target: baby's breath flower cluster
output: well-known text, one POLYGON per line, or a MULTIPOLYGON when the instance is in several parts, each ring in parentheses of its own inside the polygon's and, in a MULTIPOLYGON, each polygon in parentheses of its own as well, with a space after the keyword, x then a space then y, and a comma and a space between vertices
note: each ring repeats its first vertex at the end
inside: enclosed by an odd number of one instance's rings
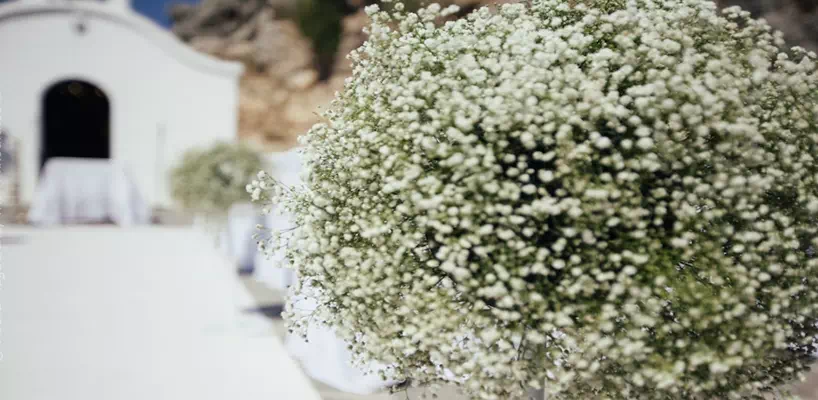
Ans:
POLYGON ((796 48, 783 52, 781 35, 736 7, 719 12, 713 2, 701 0, 534 0, 503 6, 496 12, 483 8, 458 21, 434 24, 453 9, 433 5, 416 13, 385 13, 372 6, 368 42, 352 56, 356 72, 325 115, 328 123, 316 125, 303 139, 306 170, 304 188, 283 187, 263 173, 248 189, 256 200, 280 205, 294 216, 298 229, 276 237, 300 275, 295 294, 315 297, 322 307, 306 316, 291 306, 287 315, 291 327, 302 332, 309 323, 325 323, 339 331, 362 361, 377 360, 389 366, 381 374, 422 384, 451 380, 476 399, 510 399, 533 387, 544 387, 549 399, 757 399, 802 374, 810 361, 818 316, 818 260, 813 256, 818 208, 818 78, 815 55, 796 48))
POLYGON ((230 206, 237 202, 250 200, 246 190, 246 185, 254 179, 259 169, 264 168, 259 154, 245 144, 228 143, 222 142, 207 148, 193 149, 186 152, 179 164, 170 172, 171 197, 186 209, 198 212, 221 214, 226 213, 230 206))

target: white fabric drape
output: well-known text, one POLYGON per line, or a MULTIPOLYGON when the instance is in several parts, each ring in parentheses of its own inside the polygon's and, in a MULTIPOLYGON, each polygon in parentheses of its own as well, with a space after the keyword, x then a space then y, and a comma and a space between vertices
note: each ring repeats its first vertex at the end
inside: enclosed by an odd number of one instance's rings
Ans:
MULTIPOLYGON (((363 371, 352 365, 352 356, 344 341, 337 336, 333 330, 320 326, 313 326, 308 333, 308 342, 303 341, 300 337, 291 335, 287 339, 285 345, 289 354, 299 361, 307 374, 313 378, 344 392, 359 394, 369 394, 382 390, 388 385, 394 382, 383 382, 377 374, 365 375, 363 371)), ((280 289, 284 289, 295 283, 296 275, 293 270, 275 267, 286 263, 280 251, 268 259, 263 254, 256 257, 257 278, 269 287, 280 289)), ((274 154, 269 157, 270 166, 269 171, 278 181, 288 186, 297 186, 301 184, 300 176, 302 172, 301 156, 296 149, 288 152, 274 154)), ((289 216, 273 212, 265 218, 265 228, 279 231, 289 229, 294 226, 289 216)), ((300 309, 312 309, 316 306, 313 298, 294 299, 294 306, 300 309)), ((370 369, 377 369, 377 365, 372 365, 370 369)))
POLYGON ((105 159, 52 158, 46 163, 33 198, 28 218, 32 224, 43 225, 78 224, 111 221, 121 226, 146 224, 150 222, 150 207, 144 200, 127 169, 123 164, 105 159))
MULTIPOLYGON (((254 262, 257 279, 269 287, 277 289, 284 290, 295 282, 295 275, 292 270, 278 267, 283 262, 283 254, 278 253, 269 258, 257 251, 254 262)), ((268 171, 275 179, 288 186, 300 186, 300 175, 302 171, 301 157, 296 148, 287 152, 274 153, 267 156, 268 171)), ((293 224, 288 215, 280 215, 273 205, 273 212, 266 216, 262 224, 266 230, 281 231, 292 228, 293 224)))
POLYGON ((230 259, 235 262, 240 270, 249 271, 253 269, 255 259, 257 251, 256 239, 253 238, 258 232, 257 225, 263 224, 264 220, 260 213, 260 210, 252 204, 248 203, 242 203, 231 206, 228 213, 227 232, 227 248, 230 259))
MULTIPOLYGON (((377 364, 372 364, 362 370, 352 365, 353 358, 345 342, 336 335, 334 331, 326 327, 313 324, 307 332, 307 342, 297 335, 288 335, 285 344, 288 353, 300 363, 309 376, 328 385, 345 392, 364 395, 379 392, 389 386, 398 383, 393 381, 383 381, 375 371, 383 367, 377 364), (366 375, 363 370, 370 370, 374 372, 366 375)), ((303 311, 315 310, 316 302, 311 298, 300 298, 294 300, 293 307, 303 311)))

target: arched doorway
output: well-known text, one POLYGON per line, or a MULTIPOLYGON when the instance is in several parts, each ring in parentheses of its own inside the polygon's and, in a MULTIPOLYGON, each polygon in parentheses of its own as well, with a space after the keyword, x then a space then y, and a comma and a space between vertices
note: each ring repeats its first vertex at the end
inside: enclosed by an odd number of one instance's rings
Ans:
POLYGON ((43 113, 40 167, 44 166, 45 162, 52 157, 102 158, 110 158, 110 108, 108 98, 102 90, 93 84, 79 80, 66 80, 56 83, 47 89, 43 97, 43 113))

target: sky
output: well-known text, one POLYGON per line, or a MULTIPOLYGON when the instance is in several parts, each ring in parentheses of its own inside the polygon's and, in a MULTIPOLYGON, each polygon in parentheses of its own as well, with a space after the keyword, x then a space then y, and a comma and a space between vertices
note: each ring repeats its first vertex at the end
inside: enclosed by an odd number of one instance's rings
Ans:
POLYGON ((168 8, 173 4, 178 3, 198 3, 200 0, 131 0, 133 8, 138 12, 148 17, 164 27, 170 27, 170 22, 167 13, 168 8))

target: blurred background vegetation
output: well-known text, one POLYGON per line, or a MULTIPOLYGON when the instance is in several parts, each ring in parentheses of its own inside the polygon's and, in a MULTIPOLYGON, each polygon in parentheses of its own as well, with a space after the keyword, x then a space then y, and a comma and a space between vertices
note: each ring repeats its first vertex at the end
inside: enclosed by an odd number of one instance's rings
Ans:
POLYGON ((304 0, 297 3, 296 21, 301 31, 311 42, 315 58, 314 63, 318 73, 318 80, 323 81, 329 79, 343 31, 342 18, 355 12, 355 8, 346 2, 334 0, 304 0))

